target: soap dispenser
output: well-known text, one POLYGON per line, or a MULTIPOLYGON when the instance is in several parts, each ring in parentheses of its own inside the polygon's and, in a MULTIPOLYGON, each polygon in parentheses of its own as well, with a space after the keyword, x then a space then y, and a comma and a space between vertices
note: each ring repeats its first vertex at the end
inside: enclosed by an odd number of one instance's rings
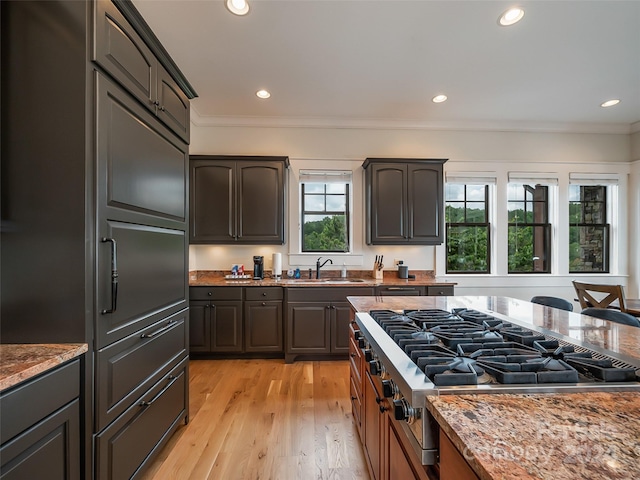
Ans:
POLYGON ((343 278, 347 278, 347 270, 345 262, 344 261, 342 266, 341 273, 341 277, 343 278))

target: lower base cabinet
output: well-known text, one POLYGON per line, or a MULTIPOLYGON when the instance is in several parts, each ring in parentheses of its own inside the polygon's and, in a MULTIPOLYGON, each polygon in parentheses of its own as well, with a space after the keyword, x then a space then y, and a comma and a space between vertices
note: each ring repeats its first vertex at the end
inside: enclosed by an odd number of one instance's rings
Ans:
POLYGON ((264 353, 269 355, 282 354, 284 350, 283 327, 283 287, 190 287, 190 352, 196 354, 211 354, 236 356, 246 354, 254 355, 264 353))
POLYGON ((440 455, 440 480, 478 480, 479 478, 471 468, 462 455, 456 448, 446 434, 440 429, 439 441, 440 455))
POLYGON ((286 324, 285 361, 290 364, 298 355, 347 355, 349 351, 349 328, 351 321, 351 306, 345 299, 349 296, 371 296, 375 293, 373 288, 311 287, 287 288, 286 301, 286 324))
POLYGON ((113 479, 126 479, 135 478, 145 467, 148 459, 164 445, 180 423, 186 419, 188 404, 188 358, 186 358, 150 389, 114 422, 96 437, 96 478, 113 479))
POLYGON ((0 449, 0 479, 5 480, 44 479, 59 480, 77 480, 81 479, 80 438, 80 360, 74 360, 64 365, 4 392, 0 397, 1 426, 0 433, 1 444, 0 449))

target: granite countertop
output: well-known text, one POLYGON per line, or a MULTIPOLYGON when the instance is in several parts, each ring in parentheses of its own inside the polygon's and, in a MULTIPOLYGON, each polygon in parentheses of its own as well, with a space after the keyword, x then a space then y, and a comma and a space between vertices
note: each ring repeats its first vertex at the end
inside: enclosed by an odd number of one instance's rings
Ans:
POLYGON ((410 270, 410 274, 415 275, 416 279, 398 279, 396 271, 383 271, 383 279, 375 279, 370 270, 349 270, 347 279, 340 277, 340 271, 334 270, 323 270, 320 279, 308 279, 308 271, 301 271, 301 279, 285 278, 280 279, 268 278, 261 280, 254 280, 250 278, 242 279, 229 279, 224 277, 230 272, 199 270, 189 272, 189 286, 248 286, 315 287, 329 286, 352 287, 399 286, 452 286, 457 284, 436 279, 434 272, 430 270, 410 270))
MULTIPOLYGON (((604 479, 639 479, 640 473, 640 391, 542 394, 477 394, 427 396, 427 408, 457 448, 482 480, 505 480, 510 479, 541 480, 561 478, 604 479)), ((476 297, 454 296, 450 297, 348 297, 348 301, 359 313, 379 308, 393 310, 435 308, 447 310, 458 307, 472 308, 505 315, 541 329, 559 333, 571 340, 636 359, 640 358, 640 329, 507 297, 480 296, 476 297)))
POLYGON ((87 352, 88 344, 0 344, 0 391, 14 386, 35 376, 87 352))
POLYGON ((461 307, 497 313, 536 327, 560 334, 575 342, 608 350, 629 357, 640 359, 640 329, 636 327, 620 324, 575 313, 548 307, 508 297, 486 296, 412 297, 348 297, 347 299, 359 313, 377 309, 388 309, 393 310, 435 308, 449 311, 453 308, 461 307))
POLYGON ((445 395, 437 397, 427 396, 427 407, 445 432, 482 480, 531 479, 623 479, 630 480, 640 478, 640 392, 614 393, 613 392, 515 395, 511 394, 482 395, 445 395))

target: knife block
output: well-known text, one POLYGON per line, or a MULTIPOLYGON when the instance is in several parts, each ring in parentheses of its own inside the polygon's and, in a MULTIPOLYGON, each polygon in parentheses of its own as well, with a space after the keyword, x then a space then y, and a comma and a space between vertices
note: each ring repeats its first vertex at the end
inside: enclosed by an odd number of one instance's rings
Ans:
POLYGON ((374 266, 373 271, 373 278, 377 280, 383 280, 383 270, 379 270, 376 266, 374 266))

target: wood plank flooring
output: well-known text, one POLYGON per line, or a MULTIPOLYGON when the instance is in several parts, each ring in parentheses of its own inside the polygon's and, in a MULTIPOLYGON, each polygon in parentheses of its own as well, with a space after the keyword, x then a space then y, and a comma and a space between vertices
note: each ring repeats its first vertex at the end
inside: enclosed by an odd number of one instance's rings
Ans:
POLYGON ((190 365, 190 423, 179 428, 151 466, 142 476, 143 480, 187 479, 244 480, 369 480, 363 452, 352 417, 349 387, 349 361, 297 362, 288 365, 278 360, 191 360, 190 365))

